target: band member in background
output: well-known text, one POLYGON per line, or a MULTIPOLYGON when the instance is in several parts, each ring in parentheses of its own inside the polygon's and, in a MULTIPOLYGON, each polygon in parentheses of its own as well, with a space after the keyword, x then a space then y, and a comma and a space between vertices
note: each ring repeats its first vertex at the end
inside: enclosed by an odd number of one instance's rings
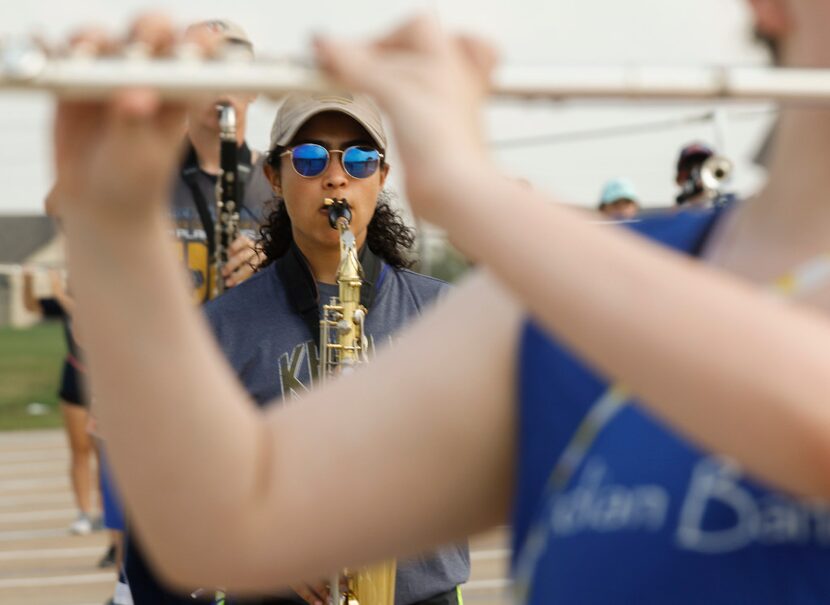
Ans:
POLYGON ((733 193, 727 193, 719 189, 713 189, 706 184, 703 177, 705 162, 716 156, 714 150, 702 143, 692 143, 682 148, 677 161, 675 181, 680 190, 676 198, 676 205, 703 208, 714 206, 721 206, 735 201, 736 197, 733 193))
POLYGON ((635 218, 640 210, 640 205, 638 196, 631 182, 626 179, 613 179, 605 184, 602 191, 598 208, 600 213, 609 218, 616 220, 626 220, 635 218))
MULTIPOLYGON (((187 265, 193 281, 194 296, 198 302, 205 302, 211 297, 212 281, 220 277, 212 275, 211 255, 215 247, 214 234, 217 177, 220 171, 220 129, 217 104, 228 103, 235 109, 238 150, 238 164, 244 193, 240 206, 240 235, 231 245, 230 259, 221 277, 228 288, 236 285, 252 274, 258 265, 259 259, 254 243, 260 223, 264 217, 264 208, 271 198, 271 190, 262 170, 264 159, 262 154, 249 148, 245 140, 247 112, 254 96, 229 95, 221 98, 193 103, 188 106, 187 117, 186 150, 173 191, 172 210, 181 254, 187 265)), ((228 52, 247 54, 253 59, 253 45, 241 27, 227 20, 212 20, 195 24, 186 30, 185 39, 215 37, 228 52)))
POLYGON ((709 200, 700 180, 700 170, 704 162, 715 154, 713 150, 705 144, 699 143, 692 143, 682 148, 677 161, 675 181, 680 189, 676 201, 678 205, 687 204, 701 206, 708 204, 709 200))
POLYGON ((50 297, 38 297, 35 293, 35 275, 27 270, 23 276, 23 302, 26 309, 43 317, 60 319, 63 323, 67 350, 63 365, 59 393, 60 405, 70 448, 70 476, 75 503, 78 509, 78 515, 68 528, 72 534, 87 535, 93 530, 93 503, 99 492, 93 464, 97 456, 94 441, 87 431, 89 422, 88 401, 83 382, 84 371, 79 348, 73 335, 71 318, 74 302, 66 290, 63 277, 58 270, 49 270, 50 297))
MULTIPOLYGON (((340 260, 339 232, 330 226, 324 198, 347 199, 352 213, 351 223, 364 273, 361 301, 368 310, 366 329, 371 349, 384 347, 394 333, 429 306, 447 288, 444 282, 409 271, 414 235, 390 205, 391 195, 383 188, 390 168, 386 161, 387 139, 379 111, 366 97, 298 94, 287 97, 275 118, 265 170, 276 197, 262 231, 263 269, 255 276, 205 306, 221 347, 248 391, 261 406, 278 399, 297 400, 318 381, 320 306, 339 294, 335 278, 340 260)), ((470 563, 466 544, 451 544, 435 551, 398 561, 395 605, 456 605, 460 600, 459 585, 468 580, 470 563)), ((327 602, 327 584, 323 581, 294 585, 295 594, 265 599, 270 605, 327 602)), ((142 595, 141 602, 174 603, 169 593, 163 601, 160 586, 155 594, 142 595)), ((150 577, 149 569, 137 569, 137 559, 129 565, 132 577, 150 577)), ((410 488, 414 497, 422 490, 414 485, 410 488)))
MULTIPOLYGON (((452 293, 421 323, 365 367, 305 396, 302 404, 259 411, 251 403, 188 302, 169 251, 142 244, 165 241, 163 193, 173 156, 159 123, 178 108, 134 93, 112 107, 127 113, 128 132, 143 131, 140 167, 119 156, 105 157, 120 186, 87 169, 102 148, 135 157, 135 147, 124 145, 124 119, 118 110, 95 136, 81 141, 85 154, 66 154, 85 119, 101 113, 101 103, 58 105, 56 149, 79 313, 89 321, 89 357, 109 432, 118 435, 113 456, 150 551, 176 584, 207 582, 253 591, 465 535, 513 517, 514 583, 519 600, 535 603, 822 603, 830 593, 828 509, 806 498, 830 498, 830 417, 825 399, 830 386, 830 287, 826 248, 830 235, 826 158, 830 150, 830 112, 822 107, 787 107, 783 113, 767 190, 732 211, 681 212, 636 223, 645 237, 599 225, 502 175, 485 148, 479 112, 487 93, 492 54, 471 38, 447 38, 431 18, 420 18, 374 43, 317 41, 318 60, 338 86, 372 94, 392 120, 414 212, 447 230, 456 245, 486 270, 452 293), (787 303, 769 293, 773 286, 798 300, 787 303), (214 548, 216 525, 222 524, 224 548, 214 548), (139 470, 146 464, 163 474, 163 482, 139 470), (413 498, 411 486, 430 486, 413 498), (710 449, 742 464, 723 461, 710 449)), ((760 27, 780 38, 785 66, 830 66, 830 3, 807 0, 753 0, 750 8, 760 27)), ((150 45, 160 32, 143 31, 150 45)))

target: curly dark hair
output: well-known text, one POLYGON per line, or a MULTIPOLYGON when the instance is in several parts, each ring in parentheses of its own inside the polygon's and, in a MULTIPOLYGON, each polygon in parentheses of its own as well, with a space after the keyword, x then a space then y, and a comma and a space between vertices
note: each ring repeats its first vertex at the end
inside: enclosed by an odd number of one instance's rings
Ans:
MULTIPOLYGON (((367 228, 366 242, 371 251, 392 267, 399 269, 412 267, 415 263, 413 251, 415 240, 415 231, 406 225, 400 215, 392 208, 391 203, 394 198, 392 193, 385 189, 379 194, 374 214, 367 228)), ((275 196, 266 220, 260 228, 260 245, 265 258, 260 267, 265 268, 285 254, 293 240, 292 225, 283 198, 275 196)), ((280 167, 280 154, 284 149, 279 147, 269 153, 266 161, 276 172, 280 167)))

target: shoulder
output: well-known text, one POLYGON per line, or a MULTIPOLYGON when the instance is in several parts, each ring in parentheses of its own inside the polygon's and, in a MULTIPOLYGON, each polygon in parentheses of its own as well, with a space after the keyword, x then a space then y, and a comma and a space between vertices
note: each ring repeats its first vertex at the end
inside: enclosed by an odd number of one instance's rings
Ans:
POLYGON ((227 291, 220 296, 204 304, 204 310, 211 324, 217 328, 230 323, 237 325, 239 319, 249 319, 253 316, 266 312, 275 305, 279 305, 284 296, 274 266, 270 265, 253 275, 242 283, 227 291))
POLYGON ((267 154, 259 150, 251 148, 251 160, 252 168, 262 170, 266 160, 267 154))
POLYGON ((636 233, 663 245, 682 251, 692 253, 697 253, 713 227, 724 214, 724 208, 708 209, 668 210, 654 212, 643 215, 632 221, 620 224, 636 233))
POLYGON ((247 182, 245 192, 245 203, 255 209, 261 214, 265 213, 265 209, 274 197, 274 195, 271 185, 266 176, 264 169, 266 157, 264 153, 251 149, 252 159, 251 171, 247 178, 247 182))
POLYGON ((176 174, 172 183, 171 194, 171 201, 173 205, 181 204, 184 202, 190 202, 192 195, 191 189, 180 172, 176 174))
MULTIPOLYGON (((627 229, 634 233, 679 252, 691 255, 699 254, 712 229, 723 216, 727 209, 721 208, 708 209, 669 210, 646 213, 634 220, 621 222, 613 226, 627 229)), ((521 340, 521 357, 526 361, 532 359, 543 359, 548 368, 566 360, 570 363, 575 363, 575 358, 543 329, 528 318, 521 340)))
POLYGON ((261 178, 265 179, 265 174, 264 170, 267 158, 267 154, 259 150, 251 148, 251 179, 261 178))
POLYGON ((450 289, 450 285, 439 279, 418 273, 408 269, 397 269, 388 267, 386 281, 393 282, 410 293, 416 300, 416 302, 426 304, 432 302, 450 289))

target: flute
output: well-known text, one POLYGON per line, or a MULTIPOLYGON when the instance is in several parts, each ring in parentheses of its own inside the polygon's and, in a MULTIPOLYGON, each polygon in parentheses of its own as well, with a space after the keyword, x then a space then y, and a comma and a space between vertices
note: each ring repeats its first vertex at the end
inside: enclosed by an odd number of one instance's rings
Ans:
MULTIPOLYGON (((162 96, 176 98, 219 93, 259 93, 276 98, 295 91, 320 92, 335 90, 322 74, 311 65, 283 60, 220 60, 183 56, 171 58, 123 57, 49 57, 37 47, 0 47, 0 90, 42 90, 61 96, 87 98, 104 97, 116 90, 131 87, 145 87, 157 90, 162 96)), ((822 104, 830 102, 830 70, 752 67, 667 67, 621 66, 595 67, 551 66, 526 67, 508 66, 495 71, 492 93, 496 98, 561 100, 575 98, 592 99, 684 100, 693 101, 724 100, 822 104)))
POLYGON ((13 276, 18 276, 28 272, 33 273, 47 273, 50 271, 56 271, 62 275, 66 275, 66 269, 64 265, 59 264, 37 263, 22 264, 6 263, 0 263, 0 275, 13 276))

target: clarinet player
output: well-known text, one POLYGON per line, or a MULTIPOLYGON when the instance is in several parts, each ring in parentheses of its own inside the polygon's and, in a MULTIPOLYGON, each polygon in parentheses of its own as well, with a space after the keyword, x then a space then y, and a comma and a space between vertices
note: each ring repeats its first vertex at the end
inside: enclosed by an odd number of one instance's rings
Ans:
MULTIPOLYGON (((220 170, 220 144, 221 132, 218 106, 229 106, 234 110, 236 122, 237 162, 242 194, 237 210, 239 217, 239 236, 230 243, 219 286, 231 287, 240 283, 254 272, 259 261, 254 244, 257 229, 263 216, 264 208, 272 196, 270 187, 262 172, 263 155, 249 147, 245 141, 246 119, 253 96, 226 95, 221 98, 192 103, 188 106, 185 149, 172 194, 172 211, 182 256, 193 280, 194 296, 198 302, 205 302, 221 289, 212 287, 219 278, 213 279, 211 259, 215 250, 215 187, 220 170)), ((213 20, 198 23, 188 28, 185 38, 213 37, 230 52, 246 54, 253 58, 253 45, 242 28, 228 20, 213 20)))

